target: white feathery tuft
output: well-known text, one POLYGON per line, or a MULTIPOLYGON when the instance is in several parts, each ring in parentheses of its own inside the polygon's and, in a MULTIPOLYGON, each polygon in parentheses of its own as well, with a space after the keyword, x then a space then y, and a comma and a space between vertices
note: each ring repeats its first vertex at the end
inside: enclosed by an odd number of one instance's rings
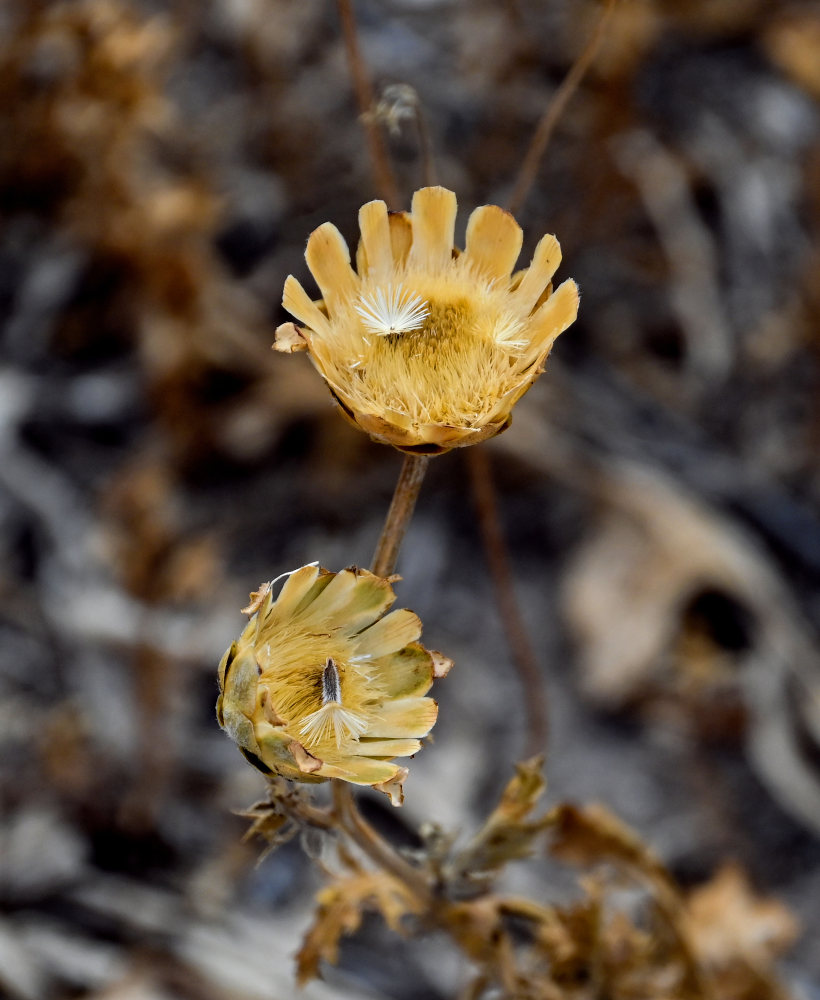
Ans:
POLYGON ((357 713, 346 709, 336 701, 329 701, 304 719, 300 728, 300 734, 309 748, 325 742, 333 735, 338 750, 341 748, 345 740, 351 738, 357 740, 367 729, 367 722, 357 713))
POLYGON ((368 295, 363 295, 355 308, 367 329, 378 336, 406 333, 421 328, 429 312, 429 308, 420 295, 409 292, 400 284, 396 286, 389 285, 385 288, 378 288, 368 295))

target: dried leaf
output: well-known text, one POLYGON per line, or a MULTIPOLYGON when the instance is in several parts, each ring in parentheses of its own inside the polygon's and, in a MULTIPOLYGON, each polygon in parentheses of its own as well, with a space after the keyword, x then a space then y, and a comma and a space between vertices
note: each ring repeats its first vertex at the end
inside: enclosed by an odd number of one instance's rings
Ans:
POLYGON ((534 841, 550 823, 548 816, 529 822, 527 818, 535 807, 545 787, 545 782, 542 773, 543 757, 536 757, 516 765, 517 775, 508 783, 496 808, 466 848, 459 855, 455 866, 464 878, 494 872, 511 860, 526 857, 532 853, 534 841))
POLYGON ((319 975, 319 962, 323 960, 334 964, 338 961, 339 943, 342 936, 353 934, 358 928, 366 911, 380 913, 392 931, 403 934, 405 918, 423 913, 423 906, 407 887, 384 872, 377 871, 357 874, 338 880, 320 892, 317 898, 319 905, 315 922, 306 935, 297 957, 297 978, 301 987, 319 975))
POLYGON ((694 890, 687 899, 686 910, 694 946, 699 956, 707 963, 717 967, 726 966, 739 959, 760 966, 768 965, 794 943, 798 935, 798 924, 791 911, 778 900, 757 896, 742 869, 737 864, 727 864, 706 884, 694 890))
POLYGON ((648 876, 651 880, 670 885, 670 878, 661 862, 639 836, 605 807, 599 804, 578 807, 571 804, 562 804, 551 811, 548 817, 551 834, 550 850, 556 857, 574 864, 589 866, 606 862, 628 866, 648 876))

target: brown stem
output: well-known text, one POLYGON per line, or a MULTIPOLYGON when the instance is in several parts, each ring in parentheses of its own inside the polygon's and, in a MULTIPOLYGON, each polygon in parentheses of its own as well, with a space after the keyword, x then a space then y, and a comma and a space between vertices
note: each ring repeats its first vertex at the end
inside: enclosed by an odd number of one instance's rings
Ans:
POLYGON ((400 206, 398 188, 390 163, 383 135, 372 113, 375 104, 372 86, 360 49, 352 0, 336 0, 342 28, 347 59, 353 83, 361 121, 365 131, 375 184, 390 209, 398 210, 400 206))
MULTIPOLYGON (((350 785, 339 779, 332 781, 334 806, 339 823, 367 856, 379 867, 388 871, 410 888, 427 907, 431 906, 432 896, 427 881, 422 874, 397 853, 366 821, 357 808, 350 785)), ((406 455, 396 485, 392 501, 373 559, 372 572, 381 577, 389 576, 394 570, 399 550, 414 509, 429 461, 429 456, 406 455)))
POLYGON ((526 725, 524 754, 529 757, 544 751, 548 738, 548 718, 546 698, 539 664, 516 600, 513 572, 499 519, 497 502, 489 459, 484 448, 479 446, 469 449, 468 462, 479 527, 490 567, 496 598, 503 626, 523 690, 526 725))
POLYGON ((429 456, 407 454, 405 458, 395 489, 393 497, 373 559, 371 569, 376 576, 388 577, 395 569, 399 551, 416 503, 429 461, 429 456))
POLYGON ((424 183, 427 187, 437 185, 437 174, 432 141, 425 115, 420 101, 417 96, 415 107, 415 119, 420 151, 422 159, 424 183))
POLYGON ((604 33, 604 28, 614 8, 616 0, 606 0, 606 4, 591 37, 549 102, 537 126, 526 154, 522 162, 508 207, 511 213, 516 214, 520 211, 535 181, 538 168, 556 126, 568 104, 594 60, 604 33))
POLYGON ((336 778, 333 782, 333 798, 335 810, 340 824, 359 847, 377 867, 387 871, 403 883, 429 908, 432 903, 432 894, 427 881, 421 872, 408 862, 366 822, 355 804, 350 785, 336 778))

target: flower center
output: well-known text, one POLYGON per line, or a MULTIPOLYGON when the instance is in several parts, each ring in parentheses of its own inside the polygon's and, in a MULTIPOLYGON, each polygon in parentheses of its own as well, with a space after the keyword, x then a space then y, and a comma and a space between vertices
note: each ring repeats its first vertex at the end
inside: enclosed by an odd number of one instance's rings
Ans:
POLYGON ((307 748, 314 749, 332 740, 339 751, 347 740, 357 741, 367 728, 367 723, 362 715, 343 707, 342 698, 341 679, 338 666, 334 658, 328 657, 323 668, 321 679, 322 703, 320 708, 306 716, 302 721, 299 732, 307 748))

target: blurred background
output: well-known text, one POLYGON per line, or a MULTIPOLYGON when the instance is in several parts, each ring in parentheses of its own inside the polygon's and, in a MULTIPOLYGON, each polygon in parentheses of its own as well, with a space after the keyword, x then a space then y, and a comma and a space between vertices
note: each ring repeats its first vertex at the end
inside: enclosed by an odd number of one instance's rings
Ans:
MULTIPOLYGON (((369 564, 401 458, 344 424, 307 358, 270 352, 284 278, 291 272, 310 285, 302 250, 312 228, 331 219, 354 245, 358 205, 376 196, 334 4, 319 0, 7 1, 0 11, 0 791, 0 994, 19 1000, 47 998, 287 998, 294 995, 292 960, 321 880, 296 841, 257 864, 259 845, 240 842, 249 821, 234 814, 264 795, 264 784, 215 725, 216 663, 245 621, 238 610, 261 581, 315 559, 331 569, 369 564)), ((513 428, 487 446, 521 606, 540 664, 551 719, 547 764, 550 800, 602 801, 635 827, 688 889, 704 885, 733 860, 754 892, 777 897, 804 931, 780 968, 790 994, 818 998, 820 895, 820 296, 820 4, 782 0, 619 0, 593 68, 562 118, 520 218, 528 255, 543 232, 557 233, 565 255, 558 278, 575 277, 583 291, 579 321, 559 340, 546 373, 517 407, 513 428)), ((424 110, 440 182, 459 194, 459 242, 469 210, 507 201, 537 119, 592 32, 601 8, 590 0, 357 0, 361 46, 377 88, 409 84, 424 110)), ((433 744, 412 763, 404 810, 365 794, 367 815, 401 842, 427 817, 466 833, 475 827, 525 751, 524 697, 496 608, 463 453, 434 459, 400 564, 399 602, 422 615, 426 644, 453 656, 457 667, 435 692, 442 706, 433 744)), ((312 997, 449 998, 464 969, 439 945, 397 944, 373 923, 343 948, 341 967, 304 991, 312 997)), ((386 106, 389 143, 404 203, 423 181, 418 132, 405 102, 386 106)), ((537 866, 526 887, 546 899, 566 890, 537 866)))

